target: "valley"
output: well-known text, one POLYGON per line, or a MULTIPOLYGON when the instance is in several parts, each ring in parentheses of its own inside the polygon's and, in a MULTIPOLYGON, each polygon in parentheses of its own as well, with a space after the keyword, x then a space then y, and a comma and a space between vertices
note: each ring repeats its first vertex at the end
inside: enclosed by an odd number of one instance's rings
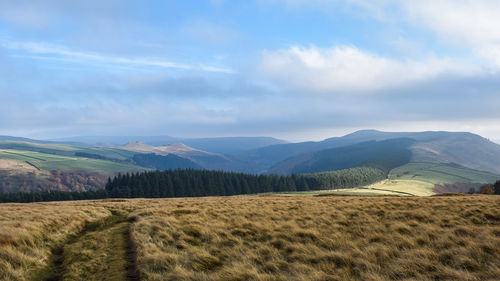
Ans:
MULTIPOLYGON (((500 156, 500 146, 476 135, 468 133, 434 132, 399 133, 364 130, 346 135, 317 142, 287 143, 283 141, 269 138, 229 138, 185 139, 194 147, 178 142, 179 138, 165 137, 147 137, 123 144, 119 141, 128 141, 134 138, 87 138, 73 139, 67 143, 40 141, 4 136, 0 142, 0 192, 56 190, 81 191, 103 189, 108 177, 120 174, 154 170, 183 169, 198 169, 217 170, 255 174, 274 174, 283 175, 317 173, 360 167, 371 167, 382 170, 389 180, 376 184, 381 189, 402 191, 417 183, 422 187, 422 192, 415 193, 428 195, 434 192, 467 192, 473 189, 477 191, 483 184, 495 182, 499 178, 500 156)), ((332 186, 332 188, 345 188, 345 186, 332 186)))

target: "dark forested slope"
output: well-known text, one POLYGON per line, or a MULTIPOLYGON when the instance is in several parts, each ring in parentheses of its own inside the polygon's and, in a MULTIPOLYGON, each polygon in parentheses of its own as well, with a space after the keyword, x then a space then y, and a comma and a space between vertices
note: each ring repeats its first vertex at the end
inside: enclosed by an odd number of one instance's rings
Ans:
POLYGON ((414 140, 405 138, 393 139, 381 141, 371 141, 343 147, 323 150, 317 152, 304 154, 288 159, 279 163, 272 168, 269 172, 280 174, 293 174, 310 173, 339 170, 362 166, 368 166, 377 168, 387 172, 394 168, 405 164, 409 162, 412 156, 410 148, 415 142, 414 140))

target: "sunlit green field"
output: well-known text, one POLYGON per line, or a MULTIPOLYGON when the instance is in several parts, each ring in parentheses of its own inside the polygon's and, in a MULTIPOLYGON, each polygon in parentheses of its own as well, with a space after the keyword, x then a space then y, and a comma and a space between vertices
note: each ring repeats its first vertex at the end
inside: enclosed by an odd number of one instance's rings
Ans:
POLYGON ((473 170, 447 164, 427 163, 410 163, 394 169, 389 173, 389 178, 396 180, 411 180, 422 181, 434 184, 438 184, 455 183, 459 182, 464 183, 489 183, 494 182, 500 178, 499 176, 490 173, 473 170))
POLYGON ((433 189, 435 185, 428 182, 415 180, 393 180, 389 179, 367 186, 367 188, 377 189, 381 189, 389 191, 410 193, 409 194, 417 196, 429 196, 434 194, 433 189))
POLYGON ((75 153, 84 153, 96 155, 104 157, 110 159, 120 160, 124 160, 132 158, 134 154, 137 154, 138 152, 129 151, 115 148, 111 148, 97 147, 93 148, 81 147, 63 144, 42 144, 32 143, 17 141, 0 141, 0 149, 18 150, 38 152, 42 153, 59 155, 66 156, 75 156, 75 153))
POLYGON ((0 149, 0 158, 6 159, 10 159, 25 162, 40 170, 79 170, 101 172, 114 172, 123 171, 144 170, 143 168, 127 163, 121 163, 103 160, 81 157, 57 155, 30 151, 0 149))

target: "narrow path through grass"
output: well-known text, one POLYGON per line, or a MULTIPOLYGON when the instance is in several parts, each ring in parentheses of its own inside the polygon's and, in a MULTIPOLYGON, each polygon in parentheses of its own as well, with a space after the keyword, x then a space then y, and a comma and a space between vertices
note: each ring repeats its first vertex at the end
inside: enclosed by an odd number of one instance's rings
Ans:
POLYGON ((107 280, 111 281, 126 280, 134 281, 139 280, 136 264, 136 257, 135 246, 131 238, 130 227, 133 221, 127 220, 127 213, 119 211, 112 210, 112 215, 96 222, 87 224, 82 231, 69 237, 64 244, 52 250, 52 260, 51 264, 37 275, 34 280, 39 281, 94 280, 107 280))

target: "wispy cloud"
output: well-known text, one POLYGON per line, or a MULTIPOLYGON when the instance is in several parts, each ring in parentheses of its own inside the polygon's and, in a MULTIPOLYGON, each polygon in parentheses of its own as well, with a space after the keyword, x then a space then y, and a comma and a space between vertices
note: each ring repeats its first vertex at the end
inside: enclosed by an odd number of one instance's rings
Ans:
POLYGON ((68 61, 83 63, 89 63, 93 62, 117 64, 131 66, 153 67, 168 68, 173 68, 185 70, 198 70, 211 72, 228 73, 235 73, 232 69, 201 64, 197 65, 181 63, 171 61, 157 58, 136 58, 113 56, 90 52, 74 51, 66 47, 62 46, 36 42, 29 42, 2 40, 0 42, 0 46, 7 49, 22 51, 30 54, 43 55, 45 59, 59 60, 64 59, 68 61))
MULTIPOLYGON (((379 21, 404 22, 427 29, 435 33, 440 40, 461 47, 465 47, 471 50, 473 55, 484 60, 496 72, 500 67, 500 27, 500 1, 494 0, 421 0, 417 1, 397 0, 348 0, 346 4, 358 8, 379 21)), ((340 1, 308 0, 275 0, 283 3, 301 8, 305 5, 319 7, 326 13, 334 13, 336 4, 340 1)))
POLYGON ((377 55, 357 48, 353 46, 334 46, 330 48, 325 48, 293 46, 292 48, 264 52, 258 68, 259 74, 285 88, 294 91, 317 92, 372 92, 384 88, 404 86, 433 79, 443 75, 452 75, 467 76, 480 73, 481 69, 477 66, 460 63, 451 59, 430 57, 422 60, 398 60, 377 55))

